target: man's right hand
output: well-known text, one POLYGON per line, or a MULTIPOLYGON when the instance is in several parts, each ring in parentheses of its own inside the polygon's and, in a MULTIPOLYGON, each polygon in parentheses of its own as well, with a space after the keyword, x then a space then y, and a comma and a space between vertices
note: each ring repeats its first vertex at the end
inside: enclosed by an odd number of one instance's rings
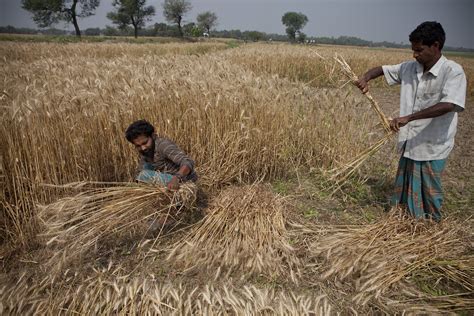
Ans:
POLYGON ((369 90, 368 83, 369 81, 377 78, 382 75, 383 75, 383 68, 380 66, 373 68, 368 71, 363 75, 356 81, 353 83, 363 92, 361 93, 366 94, 369 90))
POLYGON ((363 94, 367 93, 369 89, 368 84, 368 80, 366 80, 364 76, 361 76, 356 82, 355 80, 355 85, 361 90, 363 94))
POLYGON ((180 186, 179 184, 179 180, 177 176, 173 176, 171 180, 167 185, 168 190, 174 191, 178 190, 180 186))

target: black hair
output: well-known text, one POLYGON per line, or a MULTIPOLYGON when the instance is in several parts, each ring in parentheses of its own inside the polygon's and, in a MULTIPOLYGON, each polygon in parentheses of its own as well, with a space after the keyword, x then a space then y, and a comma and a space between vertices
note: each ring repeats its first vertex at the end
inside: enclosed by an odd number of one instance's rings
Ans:
POLYGON ((148 121, 144 120, 139 120, 134 122, 126 129, 125 134, 126 139, 130 142, 131 142, 135 139, 141 135, 144 135, 150 137, 155 132, 155 128, 148 121))
POLYGON ((410 42, 420 42, 424 45, 430 46, 434 44, 435 41, 439 42, 439 49, 441 50, 444 45, 446 36, 443 28, 441 24, 437 22, 433 21, 427 21, 419 25, 409 36, 410 42))

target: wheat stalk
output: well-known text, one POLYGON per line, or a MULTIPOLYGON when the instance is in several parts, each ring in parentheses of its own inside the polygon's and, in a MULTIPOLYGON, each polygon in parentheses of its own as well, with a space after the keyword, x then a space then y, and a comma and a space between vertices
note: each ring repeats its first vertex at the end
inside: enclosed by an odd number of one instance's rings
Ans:
MULTIPOLYGON (((377 102, 372 96, 369 92, 364 94, 369 101, 373 109, 378 115, 385 130, 386 134, 392 134, 389 121, 381 109, 377 102)), ((358 79, 358 78, 344 58, 336 53, 334 60, 340 65, 343 72, 354 84, 358 79)))

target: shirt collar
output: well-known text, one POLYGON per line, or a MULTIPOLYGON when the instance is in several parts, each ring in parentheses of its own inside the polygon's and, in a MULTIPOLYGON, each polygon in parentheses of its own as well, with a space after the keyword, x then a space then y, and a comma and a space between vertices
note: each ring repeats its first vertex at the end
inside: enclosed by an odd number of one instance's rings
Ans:
MULTIPOLYGON (((447 60, 446 57, 445 58, 442 54, 438 61, 434 64, 428 72, 429 74, 430 72, 433 76, 437 77, 442 66, 446 61, 447 60)), ((423 65, 418 62, 417 61, 416 70, 417 76, 419 80, 423 75, 423 65)))
POLYGON ((437 61, 435 65, 433 65, 429 71, 430 73, 436 77, 437 77, 442 65, 445 63, 446 59, 447 58, 442 55, 441 56, 438 61, 437 61))

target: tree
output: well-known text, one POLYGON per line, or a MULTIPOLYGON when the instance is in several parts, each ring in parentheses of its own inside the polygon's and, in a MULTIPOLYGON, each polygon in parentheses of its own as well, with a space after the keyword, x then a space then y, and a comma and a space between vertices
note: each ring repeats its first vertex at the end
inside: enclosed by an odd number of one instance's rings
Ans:
POLYGON ((163 14, 167 21, 171 23, 176 23, 177 25, 180 36, 183 37, 183 31, 181 25, 184 16, 192 7, 190 2, 186 0, 165 0, 163 4, 163 10, 164 8, 163 14))
POLYGON ((298 42, 302 43, 306 43, 305 42, 307 38, 306 34, 302 32, 298 32, 298 39, 297 37, 298 42))
POLYGON ((155 8, 152 6, 146 6, 146 0, 114 0, 112 4, 116 8, 116 12, 110 12, 106 15, 115 25, 116 23, 121 30, 126 29, 127 25, 132 25, 134 29, 134 35, 136 39, 138 36, 138 30, 144 26, 146 21, 149 21, 151 17, 155 14, 155 8))
POLYGON ((197 25, 193 22, 191 22, 186 24, 182 26, 183 33, 187 36, 192 36, 193 34, 193 30, 196 26, 197 25))
POLYGON ((301 29, 305 26, 308 21, 308 20, 307 16, 301 13, 293 12, 286 12, 282 17, 282 22, 286 27, 286 32, 288 36, 291 41, 295 41, 297 32, 299 33, 301 29))
POLYGON ((192 28, 191 32, 191 35, 194 37, 199 37, 203 34, 203 30, 197 25, 196 25, 192 28))
POLYGON ((77 19, 87 17, 93 15, 96 8, 98 7, 100 0, 22 0, 22 7, 33 14, 33 19, 39 27, 47 27, 60 21, 72 22, 75 29, 76 36, 80 37, 81 35, 77 19))
POLYGON ((217 25, 217 16, 215 13, 208 11, 202 13, 197 16, 197 22, 199 26, 203 29, 210 35, 210 30, 217 25))

